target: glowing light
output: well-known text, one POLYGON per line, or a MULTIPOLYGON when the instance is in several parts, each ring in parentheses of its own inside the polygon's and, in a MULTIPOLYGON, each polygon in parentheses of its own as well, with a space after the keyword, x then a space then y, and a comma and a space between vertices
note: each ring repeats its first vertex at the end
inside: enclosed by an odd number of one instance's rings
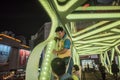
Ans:
POLYGON ((20 45, 26 48, 30 48, 30 47, 23 44, 20 45))
POLYGON ((10 39, 14 40, 18 42, 22 42, 20 40, 12 37, 4 34, 0 34, 0 36, 3 36, 10 39))
POLYGON ((85 4, 83 7, 83 9, 85 9, 91 5, 89 4, 85 4))
POLYGON ((3 38, 0 38, 1 41, 3 38))

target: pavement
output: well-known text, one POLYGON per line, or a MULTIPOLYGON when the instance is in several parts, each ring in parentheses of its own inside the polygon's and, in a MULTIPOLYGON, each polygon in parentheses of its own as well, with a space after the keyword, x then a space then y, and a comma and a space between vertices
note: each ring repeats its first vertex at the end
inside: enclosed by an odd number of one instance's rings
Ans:
MULTIPOLYGON (((102 80, 101 75, 99 71, 94 71, 96 72, 86 72, 84 73, 85 77, 84 80, 102 80)), ((107 74, 106 76, 106 80, 116 80, 120 80, 120 76, 119 75, 117 79, 114 79, 112 75, 111 74, 107 74)))

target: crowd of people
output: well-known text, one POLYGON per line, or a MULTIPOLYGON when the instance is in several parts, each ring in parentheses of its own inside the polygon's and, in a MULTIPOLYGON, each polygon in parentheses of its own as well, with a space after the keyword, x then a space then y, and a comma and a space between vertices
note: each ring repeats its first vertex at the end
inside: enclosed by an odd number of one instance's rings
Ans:
MULTIPOLYGON (((118 66, 114 60, 113 59, 111 66, 111 70, 113 77, 113 79, 117 80, 118 78, 119 67, 118 66)), ((102 65, 102 63, 99 64, 99 69, 101 74, 102 80, 106 80, 107 71, 106 70, 105 66, 102 65)))

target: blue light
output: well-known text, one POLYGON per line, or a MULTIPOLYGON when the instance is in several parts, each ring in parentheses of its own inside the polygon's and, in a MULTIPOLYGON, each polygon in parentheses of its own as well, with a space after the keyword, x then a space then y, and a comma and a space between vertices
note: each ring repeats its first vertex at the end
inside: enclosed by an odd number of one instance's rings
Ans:
POLYGON ((11 47, 7 45, 0 44, 0 63, 3 63, 7 62, 11 49, 11 47))

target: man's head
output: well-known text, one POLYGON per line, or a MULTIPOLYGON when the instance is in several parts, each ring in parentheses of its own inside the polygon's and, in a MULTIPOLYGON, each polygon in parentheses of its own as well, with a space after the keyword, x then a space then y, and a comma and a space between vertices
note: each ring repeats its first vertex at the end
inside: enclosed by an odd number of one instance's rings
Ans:
POLYGON ((65 35, 64 29, 61 27, 57 27, 55 31, 60 39, 64 37, 63 36, 65 35))
POLYGON ((54 58, 51 63, 51 66, 54 73, 59 76, 63 75, 65 72, 66 68, 65 61, 64 63, 63 59, 59 58, 54 58))
POLYGON ((73 65, 73 68, 77 71, 79 71, 79 66, 77 65, 73 65))
POLYGON ((79 71, 79 66, 78 65, 74 65, 73 64, 72 73, 76 73, 74 72, 79 71))

